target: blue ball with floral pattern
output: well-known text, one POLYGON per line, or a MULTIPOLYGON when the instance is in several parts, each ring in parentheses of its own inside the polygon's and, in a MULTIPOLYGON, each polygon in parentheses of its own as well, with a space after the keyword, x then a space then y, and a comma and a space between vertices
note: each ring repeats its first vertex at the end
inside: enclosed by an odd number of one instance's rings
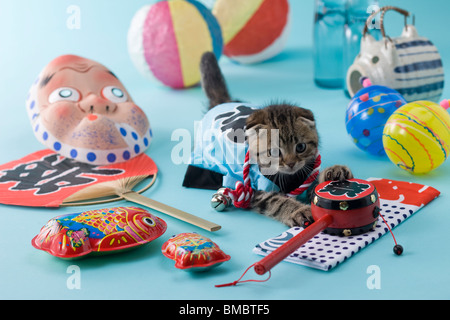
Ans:
POLYGON ((388 119, 393 112, 403 105, 407 103, 403 96, 395 90, 385 86, 376 85, 372 85, 368 78, 360 79, 364 87, 354 95, 347 108, 345 117, 346 129, 349 135, 358 148, 373 155, 380 156, 386 155, 382 141, 382 136, 384 127, 388 119))

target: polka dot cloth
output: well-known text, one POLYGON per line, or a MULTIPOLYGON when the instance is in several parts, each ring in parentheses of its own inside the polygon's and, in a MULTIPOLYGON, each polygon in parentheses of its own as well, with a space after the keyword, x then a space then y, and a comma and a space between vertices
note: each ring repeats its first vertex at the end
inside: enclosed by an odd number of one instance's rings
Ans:
MULTIPOLYGON (((326 271, 332 269, 346 260, 362 249, 370 244, 383 235, 390 232, 380 217, 374 230, 360 235, 344 237, 329 235, 322 232, 315 236, 285 259, 285 261, 294 263, 326 271)), ((403 201, 383 199, 380 192, 380 212, 392 229, 423 207, 412 204, 403 203, 405 197, 398 198, 403 201)), ((304 228, 297 227, 293 227, 280 235, 260 243, 253 250, 254 253, 265 256, 302 231, 304 228)), ((433 192, 435 195, 427 199, 433 199, 439 195, 438 191, 430 187, 424 186, 418 190, 429 190, 426 193, 433 192)), ((394 189, 398 191, 398 187, 396 187, 392 180, 385 180, 387 183, 392 184, 394 189)), ((416 195, 420 197, 420 192, 416 195)))

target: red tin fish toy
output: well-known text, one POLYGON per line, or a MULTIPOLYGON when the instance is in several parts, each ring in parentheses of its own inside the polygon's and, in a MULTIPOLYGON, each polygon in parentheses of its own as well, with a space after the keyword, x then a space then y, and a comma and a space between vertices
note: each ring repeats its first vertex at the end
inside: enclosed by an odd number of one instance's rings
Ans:
POLYGON ((102 209, 85 211, 80 213, 69 214, 56 217, 47 222, 45 226, 41 228, 40 233, 32 239, 32 245, 36 248, 47 252, 52 255, 60 258, 69 259, 80 258, 92 253, 102 253, 122 251, 122 250, 137 247, 152 241, 160 236, 166 231, 167 227, 165 221, 151 214, 146 210, 136 207, 117 207, 102 209))

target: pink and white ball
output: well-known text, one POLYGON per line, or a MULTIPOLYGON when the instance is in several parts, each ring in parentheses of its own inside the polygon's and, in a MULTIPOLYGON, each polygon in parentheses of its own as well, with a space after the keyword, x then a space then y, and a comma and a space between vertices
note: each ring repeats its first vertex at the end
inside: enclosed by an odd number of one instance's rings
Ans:
POLYGON ((146 77, 172 88, 180 89, 190 87, 199 83, 200 79, 199 66, 202 54, 207 51, 214 52, 217 58, 221 56, 223 48, 222 32, 217 20, 207 8, 198 1, 190 0, 172 0, 168 1, 162 1, 142 7, 133 18, 128 33, 128 48, 129 54, 136 68, 146 77))
POLYGON ((224 44, 224 54, 231 59, 240 63, 256 63, 264 61, 277 55, 283 50, 288 38, 290 32, 289 13, 289 4, 287 0, 217 0, 214 5, 212 12, 218 20, 223 32, 224 44))

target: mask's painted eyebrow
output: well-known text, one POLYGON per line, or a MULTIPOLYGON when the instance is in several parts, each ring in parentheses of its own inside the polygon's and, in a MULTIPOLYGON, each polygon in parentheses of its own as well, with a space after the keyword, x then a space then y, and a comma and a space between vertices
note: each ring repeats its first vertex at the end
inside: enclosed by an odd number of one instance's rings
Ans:
POLYGON ((52 78, 55 74, 56 73, 52 73, 54 74, 48 75, 42 79, 41 84, 40 82, 40 87, 42 88, 47 85, 52 78))
POLYGON ((111 71, 109 69, 107 72, 113 76, 117 79, 119 78, 111 71))
MULTIPOLYGON (((54 74, 48 75, 45 77, 44 77, 40 83, 40 87, 42 88, 44 87, 48 84, 55 74, 56 73, 52 73, 54 74)), ((119 78, 111 71, 109 69, 107 72, 113 76, 117 79, 119 78)))

